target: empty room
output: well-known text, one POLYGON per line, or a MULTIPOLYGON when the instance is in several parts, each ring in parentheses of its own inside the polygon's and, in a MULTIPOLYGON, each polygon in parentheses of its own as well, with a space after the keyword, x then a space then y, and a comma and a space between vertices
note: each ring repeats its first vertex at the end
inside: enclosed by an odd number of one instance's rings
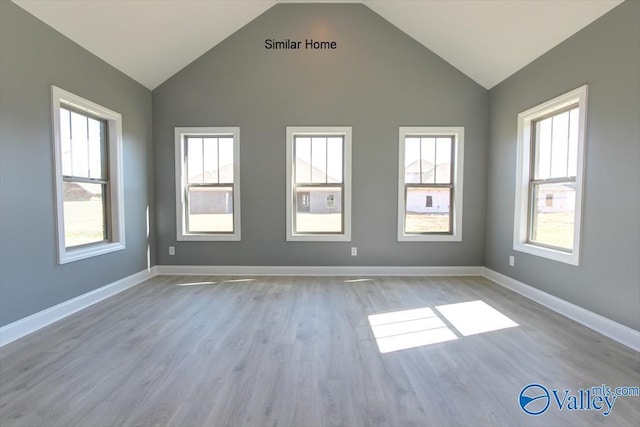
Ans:
POLYGON ((0 426, 569 426, 640 425, 640 0, 219 1, 215 0, 0 0, 0 426))

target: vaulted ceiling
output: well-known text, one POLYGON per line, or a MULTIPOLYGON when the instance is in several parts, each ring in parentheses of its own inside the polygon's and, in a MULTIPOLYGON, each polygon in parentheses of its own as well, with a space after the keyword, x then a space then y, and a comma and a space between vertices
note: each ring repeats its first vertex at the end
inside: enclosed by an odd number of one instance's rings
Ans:
MULTIPOLYGON (((298 0, 12 0, 19 6, 148 88, 153 89, 184 67, 277 3, 306 3, 298 0)), ((362 3, 484 87, 489 89, 624 1, 621 0, 361 0, 362 3)), ((355 2, 337 0, 321 1, 307 1, 324 3, 355 2)))

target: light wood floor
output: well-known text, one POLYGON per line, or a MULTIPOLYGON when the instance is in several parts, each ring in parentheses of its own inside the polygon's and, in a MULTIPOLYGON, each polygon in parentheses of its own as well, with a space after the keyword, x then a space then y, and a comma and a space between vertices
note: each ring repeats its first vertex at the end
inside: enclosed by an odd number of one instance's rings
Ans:
POLYGON ((176 276, 159 276, 0 349, 0 424, 4 426, 348 426, 540 425, 636 425, 640 419, 640 397, 618 397, 608 418, 595 411, 560 411, 552 405, 543 415, 533 417, 523 412, 518 403, 519 392, 530 382, 572 392, 592 386, 640 386, 640 354, 481 278, 379 277, 364 281, 338 277, 260 277, 248 278, 176 276), (369 324, 368 315, 423 308, 438 312, 437 306, 481 300, 519 326, 465 336, 444 316, 438 315, 456 339, 382 354, 369 324))

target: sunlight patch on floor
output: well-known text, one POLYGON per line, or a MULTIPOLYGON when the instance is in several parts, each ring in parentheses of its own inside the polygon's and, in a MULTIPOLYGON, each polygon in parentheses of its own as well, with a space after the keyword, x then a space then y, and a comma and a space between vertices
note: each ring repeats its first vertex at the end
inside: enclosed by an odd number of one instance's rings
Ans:
POLYGON ((455 335, 437 315, 429 308, 422 308, 418 309, 407 310, 373 315, 369 316, 369 321, 381 354, 385 353, 417 347, 457 339, 455 335))
POLYGON ((443 315, 456 329, 461 335, 466 336, 519 326, 519 325, 483 301, 475 301, 445 305, 435 307, 437 311, 443 315))
POLYGON ((212 285, 218 283, 216 282, 212 282, 204 281, 202 282, 192 282, 182 283, 178 283, 177 286, 191 286, 208 285, 212 285))
POLYGON ((380 352, 385 353, 425 346, 432 344, 455 340, 462 337, 518 326, 518 324, 484 302, 478 300, 467 302, 436 306, 435 310, 428 307, 377 314, 369 315, 368 319, 374 336, 380 352))

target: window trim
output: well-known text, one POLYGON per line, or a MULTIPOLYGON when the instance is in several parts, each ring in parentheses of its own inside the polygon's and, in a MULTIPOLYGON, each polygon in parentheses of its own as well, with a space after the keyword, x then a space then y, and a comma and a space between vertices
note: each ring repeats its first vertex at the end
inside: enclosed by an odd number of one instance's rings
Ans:
MULTIPOLYGON (((398 190, 398 205, 397 238, 399 242, 457 242, 462 241, 463 195, 464 155, 464 126, 428 127, 399 127, 398 190), (451 186, 453 193, 452 216, 451 222, 452 226, 452 233, 439 233, 409 234, 405 233, 405 139, 409 136, 429 137, 434 136, 453 136, 453 154, 454 164, 452 176, 453 180, 451 186)), ((443 184, 434 184, 435 187, 443 184)))
POLYGON ((176 218, 176 241, 241 241, 240 167, 240 132, 239 127, 175 127, 174 131, 175 141, 175 164, 176 218), (233 193, 233 210, 234 220, 233 225, 234 233, 205 233, 201 232, 187 233, 185 211, 186 206, 185 199, 186 180, 184 175, 185 143, 185 137, 193 136, 231 136, 233 140, 234 172, 233 193))
POLYGON ((348 126, 319 126, 305 127, 291 126, 286 128, 286 241, 351 241, 351 160, 352 128, 348 126), (344 150, 343 161, 344 165, 343 176, 343 203, 342 207, 343 213, 343 233, 294 233, 293 211, 295 207, 294 180, 295 160, 293 153, 294 138, 301 135, 306 136, 326 136, 339 135, 344 137, 344 150))
POLYGON ((63 264, 121 250, 126 249, 125 230, 122 148, 122 118, 121 114, 55 86, 51 84, 53 136, 55 208, 56 216, 56 232, 58 264, 63 264), (107 130, 108 184, 106 188, 108 199, 105 222, 109 225, 107 232, 108 240, 69 248, 65 247, 64 208, 64 180, 62 167, 60 107, 67 107, 78 112, 106 121, 107 130))
POLYGON ((587 103, 588 85, 584 85, 518 114, 517 133, 517 154, 513 246, 514 250, 576 266, 580 265, 580 246, 582 225, 583 196, 585 157, 587 103), (532 170, 531 156, 533 151, 532 130, 532 123, 562 110, 574 104, 578 105, 579 113, 576 180, 575 185, 575 209, 573 247, 573 251, 565 251, 544 245, 531 242, 528 239, 530 224, 529 214, 530 210, 530 181, 532 170))

